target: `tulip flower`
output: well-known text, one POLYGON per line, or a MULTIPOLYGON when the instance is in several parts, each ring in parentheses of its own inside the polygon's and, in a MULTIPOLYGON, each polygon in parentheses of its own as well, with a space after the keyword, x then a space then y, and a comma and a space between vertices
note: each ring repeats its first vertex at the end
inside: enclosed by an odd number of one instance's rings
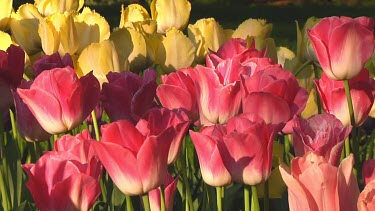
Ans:
POLYGON ((375 210, 375 181, 371 181, 371 182, 367 184, 362 192, 360 193, 357 204, 358 211, 368 211, 375 210))
POLYGON ((281 123, 285 124, 293 118, 293 116, 298 115, 302 112, 306 104, 308 97, 308 93, 304 89, 300 87, 297 81, 291 72, 282 69, 277 67, 271 67, 256 73, 250 77, 243 76, 241 82, 242 104, 243 113, 253 113, 258 115, 268 123, 277 124, 281 123))
POLYGON ((143 78, 136 74, 128 71, 126 71, 119 73, 109 73, 107 76, 109 82, 103 84, 102 91, 102 97, 103 106, 105 110, 112 122, 117 120, 124 119, 131 121, 135 124, 146 112, 154 106, 154 100, 156 93, 156 86, 157 88, 156 79, 157 75, 156 71, 150 68, 150 69, 145 70, 143 78))
POLYGON ((308 60, 314 61, 314 62, 318 63, 318 60, 315 52, 310 40, 308 36, 307 30, 310 30, 322 19, 314 17, 309 17, 306 21, 302 29, 299 28, 298 22, 296 22, 297 34, 297 56, 300 62, 303 63, 308 60))
POLYGON ((2 7, 0 9, 0 31, 4 31, 8 28, 8 24, 10 20, 10 18, 13 8, 12 9, 13 1, 14 0, 9 0, 2 2, 2 7))
POLYGON ((306 120, 301 118, 296 118, 295 125, 293 128, 293 139, 295 155, 302 157, 306 153, 313 150, 315 154, 325 157, 331 165, 338 166, 342 150, 344 143, 344 141, 348 136, 351 131, 352 126, 344 127, 342 124, 334 115, 324 113, 322 114, 315 115, 310 118, 306 120))
MULTIPOLYGON (((350 120, 349 110, 346 96, 343 81, 338 81, 330 79, 327 74, 323 73, 321 79, 317 80, 317 79, 314 80, 325 112, 335 115, 343 124, 345 127, 351 125, 350 120)), ((364 68, 359 75, 349 81, 350 93, 352 97, 354 114, 356 125, 357 126, 361 125, 367 118, 372 106, 374 102, 375 80, 369 77, 369 72, 364 68)))
POLYGON ((212 18, 206 19, 201 19, 197 21, 194 25, 189 24, 188 29, 188 35, 190 39, 194 43, 196 50, 195 58, 198 63, 203 63, 206 56, 208 54, 212 51, 216 52, 225 42, 227 40, 223 29, 220 25, 216 20, 212 18))
MULTIPOLYGON (((51 134, 45 131, 37 120, 32 113, 28 107, 22 100, 18 94, 17 92, 13 92, 13 95, 16 112, 17 118, 17 128, 21 137, 30 142, 48 141, 51 136, 51 134)), ((29 89, 32 83, 32 81, 28 81, 23 80, 19 88, 24 89, 29 89)))
POLYGON ((374 51, 375 44, 373 32, 374 28, 374 19, 367 17, 359 17, 354 19, 347 17, 335 17, 324 18, 310 30, 308 30, 308 35, 314 48, 316 55, 323 70, 330 79, 337 80, 351 79, 358 75, 362 70, 366 61, 369 60, 374 51))
POLYGON ((123 5, 122 7, 119 28, 131 28, 139 32, 144 32, 148 34, 153 34, 157 29, 157 25, 155 20, 152 20, 147 10, 142 6, 138 4, 130 4, 125 9, 123 5))
POLYGON ((8 33, 1 31, 0 32, 0 50, 5 51, 6 51, 8 47, 12 44, 13 44, 13 42, 10 35, 8 33))
POLYGON ((291 169, 289 169, 283 165, 279 166, 282 177, 288 188, 289 209, 292 211, 308 210, 315 211, 323 210, 342 211, 349 211, 356 210, 357 205, 357 201, 359 194, 359 190, 356 179, 353 173, 353 167, 354 159, 352 154, 348 157, 341 161, 340 167, 332 166, 324 157, 316 155, 312 152, 308 152, 302 157, 296 157, 291 162, 291 169))
POLYGON ((73 68, 68 67, 64 68, 57 68, 47 71, 42 72, 34 81, 29 90, 18 88, 17 92, 23 101, 29 108, 42 127, 48 132, 52 134, 57 134, 65 132, 78 126, 87 117, 97 104, 99 99, 100 88, 99 83, 92 73, 78 79, 78 78, 73 68))
POLYGON ((232 177, 224 163, 224 159, 225 159, 219 150, 218 142, 223 141, 223 135, 226 134, 226 130, 225 126, 221 125, 210 125, 202 128, 200 132, 189 131, 192 141, 196 150, 199 162, 200 168, 204 182, 209 185, 218 187, 221 186, 226 186, 232 183, 232 177))
POLYGON ((176 135, 173 139, 169 150, 168 157, 168 164, 174 163, 177 159, 182 145, 182 141, 183 141, 187 131, 190 124, 189 118, 184 111, 180 109, 176 110, 169 110, 165 108, 155 108, 149 110, 138 122, 136 126, 139 131, 145 136, 155 135, 156 137, 161 132, 165 130, 169 127, 173 127, 175 131, 176 135))
POLYGON ((120 120, 101 127, 102 138, 100 142, 92 143, 95 151, 106 170, 116 186, 126 195, 138 195, 146 193, 160 186, 163 182, 167 172, 168 151, 172 140, 175 135, 174 131, 171 127, 161 132, 157 135, 144 136, 131 122, 124 120, 120 120))
POLYGON ((10 23, 10 28, 12 36, 15 42, 21 46, 25 50, 28 55, 32 55, 38 52, 42 49, 41 43, 41 39, 38 33, 39 20, 43 19, 42 15, 40 14, 35 6, 31 4, 22 4, 18 9, 16 13, 12 12, 10 23))
POLYGON ((35 77, 36 77, 42 72, 46 70, 50 70, 56 68, 63 68, 68 66, 72 68, 74 68, 72 57, 68 54, 66 54, 62 57, 57 53, 55 53, 51 55, 44 55, 37 59, 34 63, 32 67, 35 77))
MULTIPOLYGON (((174 195, 177 187, 178 179, 179 178, 173 178, 170 174, 166 174, 166 176, 164 180, 164 184, 165 190, 164 188, 165 196, 165 201, 166 211, 172 211, 173 209, 174 199, 174 195)), ((150 205, 151 211, 160 211, 161 209, 161 204, 160 193, 161 189, 159 188, 155 188, 157 189, 152 190, 148 193, 150 202, 150 205)))
POLYGON ((182 31, 187 25, 189 20, 191 8, 191 3, 187 0, 153 0, 150 6, 152 18, 154 20, 157 22, 157 33, 166 33, 169 29, 174 28, 182 31))
POLYGON ((0 113, 4 112, 8 108, 13 105, 13 99, 11 91, 12 89, 16 89, 21 82, 23 75, 24 71, 25 57, 25 53, 21 47, 17 47, 12 45, 5 51, 0 50, 0 93, 1 98, 0 105, 0 113))
MULTIPOLYGON (((185 111, 189 116, 192 122, 196 122, 199 118, 199 113, 197 101, 196 96, 194 83, 190 76, 182 69, 176 72, 161 76, 162 83, 157 88, 156 92, 157 96, 163 107, 167 108, 171 110, 176 109, 181 109, 185 111)), ((194 71, 191 67, 187 72, 194 71)))
POLYGON ((101 191, 99 183, 101 175, 102 167, 99 161, 92 153, 90 146, 93 141, 88 135, 87 130, 75 137, 68 135, 58 139, 55 143, 55 151, 45 153, 35 164, 23 164, 22 167, 29 177, 29 179, 26 185, 34 199, 37 208, 41 210, 89 210, 93 205, 99 196, 101 191))
POLYGON ((369 183, 373 180, 375 180, 375 161, 374 159, 370 159, 365 161, 362 167, 362 177, 364 185, 370 184, 369 183))
POLYGON ((104 41, 99 43, 93 43, 83 50, 78 59, 78 67, 77 74, 81 77, 87 74, 92 71, 94 76, 98 79, 101 85, 108 81, 106 75, 111 72, 119 72, 123 69, 120 69, 118 58, 118 55, 113 42, 109 40, 104 41))
POLYGON ((45 16, 60 12, 60 13, 64 13, 65 11, 69 11, 73 10, 78 12, 83 6, 84 2, 84 0, 35 0, 35 4, 38 9, 39 12, 45 16))
POLYGON ((254 19, 250 18, 239 25, 232 35, 232 38, 240 38, 245 39, 248 37, 260 37, 265 38, 269 37, 272 31, 273 25, 269 23, 267 23, 267 21, 263 19, 254 19))

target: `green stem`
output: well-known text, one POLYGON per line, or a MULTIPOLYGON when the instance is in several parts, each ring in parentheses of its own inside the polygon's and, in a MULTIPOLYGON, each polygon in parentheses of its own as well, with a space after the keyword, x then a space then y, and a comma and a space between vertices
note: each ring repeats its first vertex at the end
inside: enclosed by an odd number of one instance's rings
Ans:
POLYGON ((96 117, 95 110, 94 110, 91 112, 93 124, 94 125, 95 137, 98 142, 100 139, 100 137, 98 125, 96 117))
POLYGON ((245 211, 250 211, 250 186, 245 184, 244 187, 244 203, 245 211))
POLYGON ((264 183, 264 202, 263 200, 264 204, 264 211, 269 211, 269 183, 267 179, 264 183))
POLYGON ((216 195, 217 209, 218 211, 222 211, 222 189, 219 185, 219 187, 216 187, 216 195))
POLYGON ((254 185, 252 187, 251 185, 252 195, 251 199, 252 197, 251 210, 254 211, 260 211, 259 202, 257 192, 256 186, 254 185))
POLYGON ((165 200, 165 191, 164 184, 161 184, 160 189, 160 193, 161 207, 161 211, 166 211, 165 200))
POLYGON ((350 141, 348 136, 345 140, 345 150, 344 148, 345 153, 345 157, 344 158, 349 156, 350 154, 350 141))
POLYGON ((133 211, 133 207, 131 197, 127 195, 125 196, 126 200, 126 210, 129 211, 133 211))
MULTIPOLYGON (((322 105, 319 94, 316 91, 316 100, 318 112, 318 114, 321 114, 322 112, 322 105)), ((320 75, 316 66, 317 65, 313 65, 314 75, 315 78, 320 78, 320 75)))
POLYGON ((185 140, 183 145, 185 149, 185 161, 183 169, 183 174, 182 172, 183 180, 184 184, 186 193, 185 195, 186 205, 185 204, 186 209, 184 210, 188 211, 194 207, 190 191, 190 187, 188 177, 188 165, 189 167, 188 152, 189 154, 188 148, 185 140))
POLYGON ((148 193, 144 193, 146 194, 143 194, 142 199, 144 207, 144 210, 146 211, 150 211, 150 209, 149 198, 148 193))
POLYGON ((284 154, 285 158, 284 159, 287 165, 291 164, 290 163, 289 153, 290 151, 290 144, 288 136, 289 135, 285 135, 283 136, 284 140, 284 150, 285 156, 284 154))
POLYGON ((10 109, 9 108, 11 122, 12 130, 12 137, 14 141, 17 141, 17 130, 15 116, 12 110, 10 109))
POLYGON ((344 80, 344 85, 347 101, 349 109, 350 121, 352 126, 355 127, 356 124, 355 119, 353 105, 351 96, 350 91, 349 80, 345 79, 347 80, 344 80))
POLYGON ((312 60, 308 60, 303 64, 296 70, 294 75, 296 76, 300 74, 300 71, 301 73, 303 69, 307 66, 313 63, 313 61, 312 60))

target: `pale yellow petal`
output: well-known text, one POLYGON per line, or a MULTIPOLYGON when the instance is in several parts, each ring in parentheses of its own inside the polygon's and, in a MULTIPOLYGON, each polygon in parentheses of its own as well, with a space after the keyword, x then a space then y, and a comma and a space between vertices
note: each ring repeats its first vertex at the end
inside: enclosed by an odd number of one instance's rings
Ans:
POLYGON ((122 28, 122 27, 126 27, 126 23, 136 22, 140 22, 151 19, 150 18, 150 16, 147 11, 144 7, 138 4, 131 4, 126 7, 125 9, 123 5, 122 6, 120 22, 120 23, 119 27, 122 28))
POLYGON ((315 89, 311 89, 310 94, 309 92, 308 102, 307 100, 306 106, 302 112, 301 115, 302 118, 306 119, 316 114, 318 114, 317 98, 317 94, 315 89))
POLYGON ((152 19, 157 22, 157 33, 166 33, 167 30, 173 27, 177 29, 182 30, 186 27, 189 21, 191 6, 190 2, 187 0, 153 0, 152 2, 151 9, 152 19))
POLYGON ((63 13, 69 11, 78 11, 83 7, 84 1, 85 0, 35 0, 35 4, 38 9, 39 12, 45 16, 48 16, 55 13, 59 12, 63 13))
POLYGON ((0 0, 0 30, 6 30, 8 28, 8 24, 10 20, 10 18, 13 8, 12 9, 13 0, 0 0))
POLYGON ((8 47, 12 44, 12 41, 10 35, 8 33, 1 31, 0 32, 0 50, 6 51, 8 47))
POLYGON ((68 53, 72 56, 77 51, 79 46, 79 42, 77 30, 75 26, 73 17, 74 13, 64 13, 65 18, 61 19, 61 22, 58 22, 60 29, 59 27, 60 41, 60 45, 58 51, 61 55, 68 53))
POLYGON ((43 18, 39 13, 37 9, 34 5, 30 4, 24 4, 19 7, 16 13, 13 12, 11 16, 10 27, 11 33, 13 38, 15 42, 21 46, 27 53, 27 54, 31 55, 41 51, 41 40, 38 33, 39 20, 43 18))
POLYGON ((94 76, 99 80, 100 84, 107 82, 106 75, 110 72, 120 72, 118 57, 115 47, 112 41, 106 40, 99 43, 93 43, 83 50, 78 59, 78 68, 77 75, 81 76, 85 75, 91 71, 93 71, 94 76))
POLYGON ((60 36, 55 27, 51 21, 47 19, 41 19, 39 25, 38 32, 41 39, 42 48, 45 54, 50 55, 57 52, 59 48, 60 42, 60 36))
POLYGON ((268 23, 267 22, 266 20, 262 19, 252 19, 250 18, 239 25, 237 29, 234 32, 232 36, 234 38, 239 38, 246 39, 246 37, 261 37, 265 38, 269 37, 272 31, 272 24, 268 23))
POLYGON ((283 46, 277 48, 277 63, 282 65, 284 68, 284 64, 286 59, 291 60, 295 57, 296 57, 295 53, 289 49, 285 47, 281 47, 283 46))
POLYGON ((162 44, 158 49, 158 55, 157 62, 160 66, 164 72, 168 73, 173 72, 179 69, 188 67, 192 65, 194 60, 195 49, 193 43, 179 30, 173 28, 167 31, 166 35, 163 39, 162 44))

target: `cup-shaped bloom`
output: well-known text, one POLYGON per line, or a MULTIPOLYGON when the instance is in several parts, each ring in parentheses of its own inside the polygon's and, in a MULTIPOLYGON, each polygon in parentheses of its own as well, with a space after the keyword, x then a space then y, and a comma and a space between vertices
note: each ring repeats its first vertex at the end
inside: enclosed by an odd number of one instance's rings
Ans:
POLYGON ((102 89, 102 100, 103 106, 111 121, 117 121, 115 120, 125 119, 135 123, 150 109, 154 106, 154 100, 156 93, 156 86, 157 88, 156 79, 157 75, 156 71, 150 68, 144 71, 144 78, 132 72, 126 71, 119 73, 110 73, 107 75, 108 83, 104 83, 102 89))
POLYGON ((218 146, 222 156, 224 164, 231 175, 234 181, 249 185, 255 185, 267 180, 271 173, 272 165, 272 161, 273 139, 276 133, 276 127, 271 125, 267 125, 264 121, 254 115, 252 120, 240 115, 234 117, 229 120, 226 126, 226 134, 222 137, 222 141, 218 142, 218 146))
POLYGON ((280 169, 281 175, 288 188, 288 193, 289 207, 291 211, 309 210, 314 211, 324 210, 341 211, 349 211, 356 210, 359 191, 357 181, 353 173, 354 156, 352 154, 348 157, 341 161, 340 167, 332 166, 324 157, 316 155, 312 152, 308 152, 302 157, 296 157, 291 162, 291 170, 281 164, 280 169))
POLYGON ((181 109, 185 111, 189 116, 192 122, 196 122, 199 118, 199 113, 197 101, 196 96, 194 83, 190 76, 184 72, 189 72, 193 71, 191 67, 190 70, 185 71, 183 70, 179 70, 176 72, 161 76, 162 84, 159 84, 156 91, 157 96, 163 107, 167 108, 171 110, 176 109, 181 109))
POLYGON ((315 17, 311 17, 306 20, 306 21, 302 29, 299 28, 299 26, 298 22, 296 22, 297 36, 297 56, 300 62, 303 63, 308 60, 309 60, 313 61, 317 63, 318 61, 314 49, 308 36, 307 30, 309 30, 315 26, 321 19, 315 17))
POLYGON ((189 118, 183 110, 179 109, 174 110, 170 110, 165 108, 153 108, 148 111, 138 122, 136 125, 137 129, 145 136, 155 135, 156 136, 171 126, 175 131, 175 136, 172 141, 169 151, 168 156, 168 164, 172 164, 177 160, 179 153, 181 149, 182 141, 183 141, 187 131, 190 124, 189 118))
POLYGON ((347 17, 338 17, 334 16, 330 17, 324 18, 310 30, 308 32, 309 37, 314 48, 321 67, 328 77, 334 80, 352 79, 360 73, 366 61, 370 58, 373 53, 375 45, 373 32, 374 24, 374 19, 367 17, 359 17, 354 19, 347 17))
POLYGON ((148 34, 152 34, 156 32, 157 26, 156 21, 151 19, 151 18, 148 12, 144 7, 139 4, 130 4, 125 9, 123 5, 122 7, 119 28, 125 28, 123 27, 135 29, 140 32, 145 32, 148 34))
MULTIPOLYGON (((344 81, 337 81, 329 78, 324 72, 319 80, 315 79, 314 81, 317 87, 318 92, 325 112, 335 115, 343 124, 345 127, 351 125, 348 105, 344 87, 344 81)), ((357 76, 349 81, 350 93, 352 98, 355 121, 357 126, 361 125, 367 118, 372 106, 374 102, 375 80, 369 77, 369 72, 364 68, 357 76)))
POLYGON ((365 186, 364 190, 360 193, 357 204, 358 211, 368 211, 375 210, 375 181, 372 181, 365 186))
POLYGON ((190 2, 187 0, 153 0, 150 6, 152 19, 157 22, 157 33, 166 33, 168 29, 175 28, 182 31, 187 25, 189 21, 191 6, 190 2))
POLYGON ((51 55, 44 55, 37 59, 34 63, 32 67, 33 73, 34 71, 34 76, 36 77, 42 72, 46 70, 50 70, 56 68, 63 68, 69 66, 72 68, 74 68, 72 57, 68 54, 66 54, 62 57, 57 53, 55 53, 51 55))
POLYGON ((21 166, 28 175, 29 179, 26 185, 33 197, 37 207, 41 210, 89 210, 99 196, 101 191, 99 183, 102 171, 102 167, 98 159, 93 154, 94 151, 90 148, 92 141, 88 134, 87 130, 75 137, 68 135, 62 137, 55 142, 55 151, 46 153, 34 164, 25 164, 21 166))
POLYGON ((352 126, 344 127, 342 124, 334 115, 324 113, 315 115, 306 120, 301 118, 296 118, 294 122, 295 124, 293 128, 293 143, 294 147, 295 155, 301 157, 306 153, 313 150, 315 154, 325 157, 331 165, 338 166, 341 154, 345 139, 346 139, 351 131, 352 126))
POLYGON ((79 79, 74 70, 70 67, 64 68, 57 68, 47 71, 42 72, 34 81, 29 89, 24 89, 18 88, 17 92, 23 101, 29 108, 42 127, 48 132, 52 134, 58 134, 72 129, 79 125, 87 117, 97 104, 99 100, 100 90, 99 83, 92 73, 80 78, 79 79))
POLYGON ((82 8, 84 4, 84 0, 35 0, 35 4, 38 9, 39 12, 45 16, 47 16, 58 12, 63 13, 66 11, 72 11, 70 10, 77 11, 77 12, 82 8))
POLYGON ((1 98, 0 105, 0 113, 4 112, 8 108, 13 105, 13 98, 11 92, 11 90, 16 88, 21 82, 24 71, 25 57, 25 53, 21 47, 17 47, 12 45, 5 51, 0 50, 0 93, 1 98))
POLYGON ((268 123, 276 124, 283 123, 285 124, 292 119, 294 115, 299 115, 305 107, 308 98, 308 94, 306 90, 300 87, 296 79, 290 71, 287 71, 277 67, 273 67, 260 71, 249 77, 243 76, 241 82, 242 104, 243 113, 253 113, 258 115, 268 123))
POLYGON ((203 63, 206 56, 208 54, 212 51, 216 52, 225 42, 227 39, 223 29, 217 21, 213 18, 209 18, 207 19, 200 19, 193 25, 189 23, 188 30, 188 35, 194 44, 196 49, 196 59, 195 57, 197 63, 203 63))
MULTIPOLYGON (((26 140, 26 141, 33 142, 44 141, 48 141, 51 135, 43 129, 28 107, 22 100, 18 94, 18 93, 14 91, 13 94, 14 102, 16 111, 17 119, 17 126, 20 136, 26 140)), ((23 89, 27 89, 31 87, 32 81, 27 81, 23 80, 20 85, 19 88, 23 89)))
POLYGON ((12 12, 10 23, 10 28, 12 36, 15 42, 21 46, 25 50, 28 55, 32 55, 38 52, 42 49, 41 46, 41 39, 38 33, 39 20, 43 18, 36 8, 33 4, 22 4, 18 9, 16 13, 12 12))
POLYGON ((266 23, 268 22, 264 19, 254 19, 250 18, 239 25, 232 35, 232 38, 240 38, 245 39, 248 37, 255 37, 266 38, 270 37, 270 35, 272 31, 273 25, 270 23, 266 23))
POLYGON ((146 193, 160 186, 163 182, 167 172, 168 153, 171 142, 175 135, 175 133, 172 127, 165 130, 158 135, 154 135, 144 136, 131 122, 124 120, 121 120, 101 126, 102 137, 101 141, 93 144, 95 151, 107 172, 119 189, 126 195, 138 195, 146 193))
POLYGON ((228 170, 224 164, 224 158, 219 150, 218 146, 218 142, 223 141, 223 135, 226 134, 226 129, 224 125, 215 124, 217 125, 206 126, 202 128, 200 132, 189 131, 192 141, 196 150, 199 162, 200 168, 204 182, 212 186, 224 186, 228 185, 232 183, 232 179, 231 175, 228 170))
POLYGON ((13 0, 8 0, 4 2, 2 2, 2 7, 0 9, 0 29, 1 31, 5 31, 7 29, 9 21, 10 21, 10 17, 13 9, 12 7, 13 3, 13 0))
POLYGON ((365 161, 362 167, 362 177, 364 185, 370 184, 369 183, 373 180, 375 180, 375 161, 374 159, 370 159, 365 161))
MULTIPOLYGON (((164 180, 164 185, 165 201, 165 205, 166 211, 172 211, 173 207, 174 197, 177 186, 178 181, 178 177, 174 178, 169 174, 166 174, 166 176, 164 180)), ((156 188, 157 189, 152 190, 148 193, 150 202, 150 205, 151 211, 160 211, 161 209, 161 204, 160 191, 161 191, 160 187, 156 188)))

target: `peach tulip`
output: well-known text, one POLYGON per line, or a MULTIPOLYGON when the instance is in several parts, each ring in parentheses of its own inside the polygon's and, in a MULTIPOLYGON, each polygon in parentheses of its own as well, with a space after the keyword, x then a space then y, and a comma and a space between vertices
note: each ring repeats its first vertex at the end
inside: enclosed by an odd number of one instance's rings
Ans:
POLYGON ((357 204, 358 211, 370 211, 375 210, 375 181, 373 180, 365 186, 364 190, 360 193, 357 204))
MULTIPOLYGON (((178 181, 178 177, 174 178, 169 174, 166 174, 166 176, 164 180, 165 203, 165 205, 166 211, 172 211, 173 209, 175 191, 176 191, 178 181)), ((152 190, 148 193, 150 202, 150 205, 151 211, 160 211, 161 209, 161 204, 160 191, 161 191, 160 187, 153 190, 152 190)))

